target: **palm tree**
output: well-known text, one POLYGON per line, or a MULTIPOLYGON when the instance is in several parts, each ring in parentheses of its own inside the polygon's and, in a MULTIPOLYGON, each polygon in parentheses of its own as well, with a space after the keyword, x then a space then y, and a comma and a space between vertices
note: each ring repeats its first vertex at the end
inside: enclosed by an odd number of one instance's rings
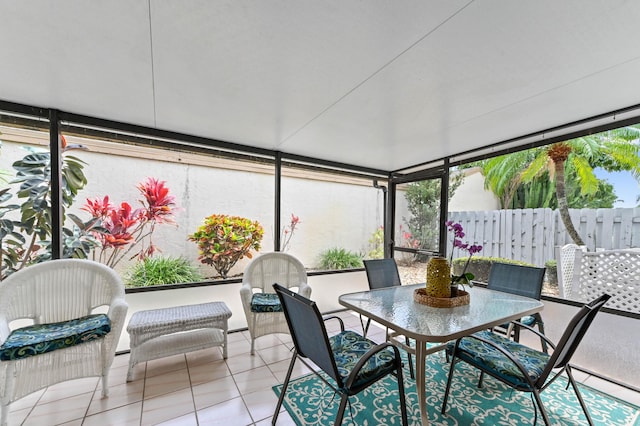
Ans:
POLYGON ((502 206, 510 204, 517 189, 520 185, 533 182, 546 172, 555 184, 555 193, 559 213, 568 233, 574 242, 579 245, 585 244, 576 230, 569 214, 566 186, 566 172, 570 171, 571 176, 575 176, 582 195, 587 196, 595 194, 600 187, 600 180, 594 175, 594 168, 600 167, 607 171, 631 171, 636 179, 640 179, 640 146, 638 142, 640 135, 640 125, 635 125, 552 144, 550 146, 532 149, 498 157, 486 161, 483 167, 486 179, 485 185, 500 197, 502 206))

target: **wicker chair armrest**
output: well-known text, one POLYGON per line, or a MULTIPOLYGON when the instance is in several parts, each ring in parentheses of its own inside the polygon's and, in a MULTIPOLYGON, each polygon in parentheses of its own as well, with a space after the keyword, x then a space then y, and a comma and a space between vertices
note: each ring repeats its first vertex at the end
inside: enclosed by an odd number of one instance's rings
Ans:
POLYGON ((300 284, 298 293, 303 296, 307 298, 310 298, 312 292, 312 288, 309 286, 307 282, 304 282, 300 284))
POLYGON ((113 323, 124 324, 127 312, 128 312, 128 305, 124 298, 122 298, 115 301, 110 305, 107 315, 113 323))
POLYGON ((248 307, 250 307, 252 295, 253 295, 253 290, 250 283, 248 282, 243 282, 242 287, 241 285, 240 292, 241 300, 243 304, 243 306, 248 307))
POLYGON ((11 330, 9 326, 9 322, 5 316, 4 315, 0 315, 0 345, 3 344, 11 332, 11 330))

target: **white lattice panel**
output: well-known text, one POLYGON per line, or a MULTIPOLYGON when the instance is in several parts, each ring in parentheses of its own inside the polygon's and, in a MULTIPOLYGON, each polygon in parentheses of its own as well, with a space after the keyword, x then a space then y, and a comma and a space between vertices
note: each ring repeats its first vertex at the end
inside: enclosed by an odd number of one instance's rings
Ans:
POLYGON ((605 293, 611 294, 612 298, 607 302, 606 307, 632 312, 640 313, 640 252, 631 250, 616 250, 596 252, 584 252, 576 249, 575 256, 573 286, 574 298, 585 302, 590 301, 605 293))
MULTIPOLYGON (((558 283, 561 297, 572 299, 572 290, 575 256, 576 250, 580 249, 580 246, 573 244, 567 244, 556 249, 556 254, 558 278, 558 283)), ((585 250, 584 245, 581 250, 585 250)))

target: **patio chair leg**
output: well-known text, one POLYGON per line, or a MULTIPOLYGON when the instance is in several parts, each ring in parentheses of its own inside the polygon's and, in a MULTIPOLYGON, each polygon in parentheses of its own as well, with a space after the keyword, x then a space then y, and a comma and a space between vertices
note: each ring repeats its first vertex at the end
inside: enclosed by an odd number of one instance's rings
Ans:
POLYGON ((589 425, 593 426, 593 422, 588 411, 587 407, 585 403, 574 379, 569 365, 568 364, 565 370, 576 395, 586 417, 589 425))
POLYGON ((539 391, 535 388, 532 392, 534 396, 536 403, 540 410, 544 422, 546 426, 550 426, 551 424, 550 420, 541 400, 539 391))
POLYGON ((256 339, 253 335, 253 330, 255 330, 256 324, 256 316, 255 313, 252 319, 252 330, 250 330, 251 340, 251 349, 250 353, 251 355, 255 355, 255 339, 256 339))
POLYGON ((294 349, 292 358, 281 391, 276 408, 275 409, 274 414, 272 418, 272 425, 275 425, 280 409, 281 408, 292 373, 294 365, 297 359, 297 351, 294 349))
POLYGON ((1 412, 0 417, 0 424, 1 426, 5 426, 7 425, 7 421, 9 408, 9 404, 5 404, 3 403, 0 407, 1 412))
POLYGON ((483 386, 484 371, 480 371, 479 379, 478 384, 478 388, 482 388, 483 386))
MULTIPOLYGON (((408 361, 410 373, 410 377, 413 379, 415 379, 412 357, 411 353, 407 352, 408 361)), ((405 342, 408 347, 410 347, 410 338, 405 336, 405 342)))
POLYGON ((108 374, 108 370, 105 375, 104 373, 101 378, 102 386, 102 397, 104 398, 109 396, 108 374))
POLYGON ((346 393, 342 393, 339 409, 334 424, 335 425, 337 426, 342 424, 342 420, 344 416, 344 412, 348 401, 348 396, 346 393))
POLYGON ((404 382, 402 370, 402 363, 398 361, 397 370, 397 376, 396 376, 398 384, 400 408, 401 412, 402 424, 404 426, 408 426, 408 421, 405 395, 404 382))
POLYGON ((366 337, 370 326, 371 320, 371 318, 368 318, 365 326, 362 321, 362 316, 360 316, 361 323, 363 330, 363 337, 366 337))
POLYGON ((454 356, 452 356, 449 372, 447 383, 443 399, 443 404, 441 410, 441 414, 445 414, 449 395, 454 371, 455 364, 457 363, 457 358, 454 356))

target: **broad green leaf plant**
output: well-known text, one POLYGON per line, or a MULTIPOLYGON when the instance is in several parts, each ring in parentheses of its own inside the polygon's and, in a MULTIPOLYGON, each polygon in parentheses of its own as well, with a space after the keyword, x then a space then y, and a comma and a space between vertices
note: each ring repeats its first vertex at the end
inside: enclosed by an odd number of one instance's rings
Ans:
MULTIPOLYGON (((0 281, 12 273, 29 265, 51 259, 51 237, 52 233, 51 212, 51 160, 49 152, 44 152, 28 147, 29 153, 11 165, 15 171, 15 178, 10 181, 8 186, 0 190, 0 254, 2 258, 0 281)), ((68 217, 72 222, 71 227, 63 227, 63 257, 86 258, 91 250, 99 244, 89 231, 96 226, 96 222, 92 220, 85 222, 73 215, 64 213, 73 203, 78 193, 87 183, 83 170, 84 162, 68 153, 75 150, 84 148, 80 145, 67 145, 63 136, 61 140, 62 154, 62 186, 61 191, 62 199, 63 221, 68 217)))

